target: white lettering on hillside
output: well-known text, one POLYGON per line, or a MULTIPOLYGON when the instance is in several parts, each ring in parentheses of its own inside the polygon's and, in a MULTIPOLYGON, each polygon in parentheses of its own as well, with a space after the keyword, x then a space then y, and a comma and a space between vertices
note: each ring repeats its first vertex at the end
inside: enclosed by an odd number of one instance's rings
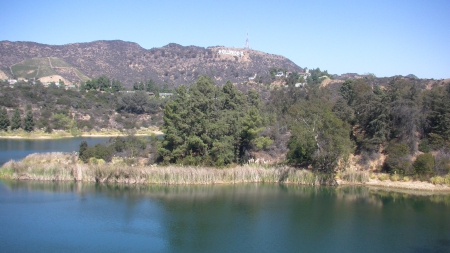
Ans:
POLYGON ((225 54, 234 56, 238 56, 240 57, 244 56, 244 53, 239 51, 225 50, 219 50, 218 53, 221 54, 225 54))

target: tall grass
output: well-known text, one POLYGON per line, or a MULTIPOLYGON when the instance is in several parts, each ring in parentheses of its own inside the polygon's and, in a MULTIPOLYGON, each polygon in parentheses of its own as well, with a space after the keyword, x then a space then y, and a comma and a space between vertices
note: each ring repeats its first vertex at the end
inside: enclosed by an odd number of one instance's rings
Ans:
POLYGON ((200 167, 162 166, 128 166, 123 164, 99 163, 85 164, 78 162, 75 154, 59 153, 49 153, 45 154, 31 154, 21 161, 11 161, 5 164, 0 170, 0 177, 15 179, 81 181, 119 183, 130 183, 165 184, 169 185, 176 184, 218 184, 225 183, 229 184, 257 182, 299 184, 306 185, 317 185, 326 183, 330 179, 325 175, 315 174, 310 171, 297 169, 289 167, 274 167, 272 168, 252 166, 247 165, 221 169, 200 167))
POLYGON ((350 183, 364 183, 369 181, 370 173, 367 171, 347 170, 343 172, 342 172, 340 176, 342 180, 346 181, 350 183))
POLYGON ((437 184, 446 185, 450 186, 450 174, 445 175, 447 176, 437 176, 430 178, 430 182, 436 185, 437 184))
MULTIPOLYGON (((265 165, 247 165, 221 169, 215 168, 184 166, 175 166, 139 165, 116 161, 112 163, 106 163, 102 160, 94 159, 88 164, 79 162, 76 153, 47 153, 45 154, 31 154, 21 161, 10 161, 0 168, 0 177, 14 179, 46 180, 61 181, 80 181, 110 183, 147 184, 180 185, 197 184, 212 184, 261 183, 278 183, 308 185, 330 185, 335 183, 333 175, 314 173, 308 170, 292 168, 287 166, 273 167, 265 165)), ((363 184, 369 181, 371 174, 367 171, 348 170, 339 173, 339 177, 345 182, 352 184, 363 184)), ((433 177, 429 181, 436 184, 450 185, 450 175, 443 177, 433 177)), ((399 182, 402 178, 394 178, 387 174, 380 173, 372 176, 382 181, 390 180, 399 182)), ((409 181, 405 176, 402 181, 409 181)))
POLYGON ((73 160, 72 155, 60 153, 51 153, 49 154, 33 154, 28 156, 23 160, 18 162, 14 161, 11 161, 3 165, 3 166, 0 170, 0 177, 6 178, 19 179, 49 180, 54 180, 63 181, 72 180, 72 172, 66 169, 68 168, 60 165, 68 165, 71 160, 73 160))

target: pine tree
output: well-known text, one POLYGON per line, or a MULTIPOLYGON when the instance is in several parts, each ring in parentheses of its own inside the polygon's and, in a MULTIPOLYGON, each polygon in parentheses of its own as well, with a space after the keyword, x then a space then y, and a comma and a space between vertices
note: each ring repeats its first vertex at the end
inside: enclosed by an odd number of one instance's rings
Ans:
POLYGON ((10 121, 5 108, 4 108, 0 110, 0 130, 7 131, 9 126, 10 126, 10 121))
POLYGON ((28 110, 26 116, 24 119, 24 130, 28 132, 30 132, 34 130, 34 124, 33 115, 31 110, 28 110))
POLYGON ((234 87, 231 82, 227 82, 222 89, 218 88, 209 77, 201 76, 196 83, 190 86, 188 91, 183 85, 179 87, 173 100, 169 101, 164 108, 164 124, 162 128, 165 135, 161 146, 158 150, 159 160, 164 163, 174 163, 190 165, 213 165, 221 167, 229 164, 245 161, 244 154, 250 148, 250 144, 256 137, 262 124, 261 118, 257 107, 260 103, 259 96, 251 92, 247 100, 245 95, 234 87))
POLYGON ((11 130, 15 130, 20 128, 22 127, 22 123, 21 114, 19 109, 16 109, 11 119, 11 130))
POLYGON ((79 147, 79 153, 78 151, 79 159, 83 161, 83 162, 87 162, 89 158, 87 153, 86 151, 88 148, 88 143, 86 141, 82 141, 79 147))

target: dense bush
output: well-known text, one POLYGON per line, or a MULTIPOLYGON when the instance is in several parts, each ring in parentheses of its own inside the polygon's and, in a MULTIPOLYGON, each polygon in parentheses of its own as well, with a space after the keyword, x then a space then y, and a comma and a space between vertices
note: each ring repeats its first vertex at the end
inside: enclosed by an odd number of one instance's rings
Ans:
POLYGON ((248 152, 261 129, 263 121, 259 109, 254 105, 260 105, 259 96, 246 96, 235 88, 231 82, 224 84, 222 88, 216 87, 210 77, 200 76, 196 83, 190 86, 188 91, 183 85, 177 89, 174 99, 166 104, 164 110, 164 123, 162 129, 165 135, 161 147, 158 151, 160 162, 195 165, 222 166, 233 163, 245 162, 248 157, 248 152))
POLYGON ((413 164, 414 172, 420 175, 429 175, 434 174, 435 160, 432 154, 430 153, 426 153, 418 156, 413 164))
POLYGON ((150 138, 146 137, 138 137, 133 135, 129 135, 125 137, 121 137, 111 138, 108 143, 104 144, 105 145, 98 144, 90 148, 85 140, 79 145, 79 159, 85 163, 89 162, 91 158, 101 159, 105 161, 111 161, 112 157, 121 157, 129 159, 133 159, 137 157, 144 157, 151 158, 148 162, 153 162, 155 158, 156 149, 158 145, 158 139, 155 135, 150 138))
POLYGON ((409 150, 408 146, 404 143, 399 143, 393 142, 389 144, 386 150, 387 155, 388 155, 385 161, 384 167, 387 172, 392 173, 407 174, 411 172, 411 163, 409 155, 409 150))
POLYGON ((116 110, 119 112, 125 111, 125 112, 137 114, 150 113, 157 113, 160 109, 160 102, 155 98, 150 98, 146 92, 142 91, 137 91, 134 93, 128 94, 124 94, 119 97, 116 110))
POLYGON ((446 175, 446 174, 450 173, 450 152, 449 152, 445 150, 440 150, 436 153, 435 160, 435 168, 434 168, 437 175, 446 175))
POLYGON ((91 157, 92 158, 101 159, 105 161, 110 161, 111 159, 113 150, 111 146, 106 146, 99 144, 98 144, 93 147, 88 147, 87 141, 83 141, 80 145, 79 150, 79 159, 84 162, 87 163, 91 157))

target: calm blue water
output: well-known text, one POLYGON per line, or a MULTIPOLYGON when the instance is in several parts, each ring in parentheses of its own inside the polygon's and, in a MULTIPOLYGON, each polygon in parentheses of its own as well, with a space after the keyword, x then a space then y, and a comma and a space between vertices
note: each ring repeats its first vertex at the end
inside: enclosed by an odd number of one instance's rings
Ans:
POLYGON ((417 196, 401 193, 395 193, 362 187, 347 187, 343 188, 292 186, 269 184, 219 185, 213 186, 160 186, 156 185, 138 186, 108 185, 80 183, 69 183, 0 181, 0 252, 450 252, 450 195, 417 196))
POLYGON ((0 166, 7 162, 11 160, 20 160, 24 158, 28 155, 32 153, 55 152, 67 152, 78 151, 80 143, 84 140, 86 140, 89 146, 92 146, 99 143, 106 143, 109 139, 109 137, 94 138, 92 137, 77 137, 75 138, 68 138, 49 140, 35 140, 13 139, 0 139, 0 166))

